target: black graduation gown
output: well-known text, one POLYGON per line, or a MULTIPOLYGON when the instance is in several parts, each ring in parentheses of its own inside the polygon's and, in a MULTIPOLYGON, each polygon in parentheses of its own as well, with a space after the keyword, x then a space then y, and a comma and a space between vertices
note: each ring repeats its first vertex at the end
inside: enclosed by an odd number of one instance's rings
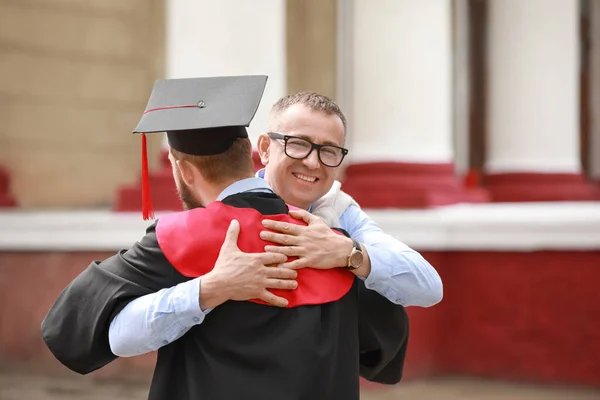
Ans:
MULTIPOLYGON (((359 398, 359 374, 370 381, 393 384, 401 379, 408 338, 408 321, 404 308, 393 304, 375 292, 367 289, 359 278, 354 280, 351 288, 341 299, 324 304, 310 305, 284 309, 250 302, 227 302, 213 309, 201 325, 195 326, 179 339, 159 349, 158 356, 149 396, 153 400, 179 399, 218 400, 240 399, 317 400, 351 400, 359 398)), ((167 259, 158 244, 155 223, 148 228, 145 237, 128 250, 124 250, 102 262, 93 262, 63 290, 42 323, 43 339, 56 358, 68 368, 81 374, 86 374, 104 366, 116 358, 109 347, 108 332, 111 320, 133 299, 188 280, 167 259)), ((255 209, 264 215, 285 214, 288 210, 284 202, 276 195, 261 193, 246 193, 229 196, 222 203, 235 207, 255 209)), ((199 227, 198 235, 210 235, 199 227)))

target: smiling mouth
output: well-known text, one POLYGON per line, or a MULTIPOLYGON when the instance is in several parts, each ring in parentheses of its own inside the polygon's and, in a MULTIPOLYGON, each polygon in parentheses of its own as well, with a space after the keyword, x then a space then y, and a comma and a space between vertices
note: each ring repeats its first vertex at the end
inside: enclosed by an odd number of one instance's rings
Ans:
POLYGON ((307 176, 302 174, 296 173, 291 173, 298 179, 309 183, 313 183, 319 180, 319 178, 307 176))

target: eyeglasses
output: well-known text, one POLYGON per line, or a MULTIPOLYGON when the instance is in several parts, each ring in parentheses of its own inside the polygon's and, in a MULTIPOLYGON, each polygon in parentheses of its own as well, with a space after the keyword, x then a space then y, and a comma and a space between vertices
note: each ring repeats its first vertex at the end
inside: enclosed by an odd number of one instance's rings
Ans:
POLYGON ((333 145, 320 145, 303 138, 271 132, 268 134, 270 138, 284 141, 284 150, 286 155, 291 158, 300 160, 308 157, 314 149, 317 149, 319 161, 324 165, 330 167, 338 167, 342 162, 344 158, 348 153, 348 149, 333 145))

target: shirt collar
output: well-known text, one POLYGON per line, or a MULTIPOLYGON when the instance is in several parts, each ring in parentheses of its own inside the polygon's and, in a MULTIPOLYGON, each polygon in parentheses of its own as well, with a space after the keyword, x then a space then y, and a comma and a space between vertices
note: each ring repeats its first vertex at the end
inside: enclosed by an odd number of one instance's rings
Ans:
POLYGON ((223 190, 219 195, 216 200, 220 201, 229 196, 239 193, 251 191, 273 192, 266 181, 266 180, 256 177, 251 178, 247 178, 233 183, 223 190))

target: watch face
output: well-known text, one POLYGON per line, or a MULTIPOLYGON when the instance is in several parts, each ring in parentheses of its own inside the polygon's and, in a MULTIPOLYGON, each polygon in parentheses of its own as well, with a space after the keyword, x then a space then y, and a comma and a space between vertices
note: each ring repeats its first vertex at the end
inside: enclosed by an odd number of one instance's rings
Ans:
POLYGON ((361 265, 363 260, 363 256, 362 253, 357 251, 358 252, 354 252, 350 258, 350 265, 356 268, 357 268, 361 265))

